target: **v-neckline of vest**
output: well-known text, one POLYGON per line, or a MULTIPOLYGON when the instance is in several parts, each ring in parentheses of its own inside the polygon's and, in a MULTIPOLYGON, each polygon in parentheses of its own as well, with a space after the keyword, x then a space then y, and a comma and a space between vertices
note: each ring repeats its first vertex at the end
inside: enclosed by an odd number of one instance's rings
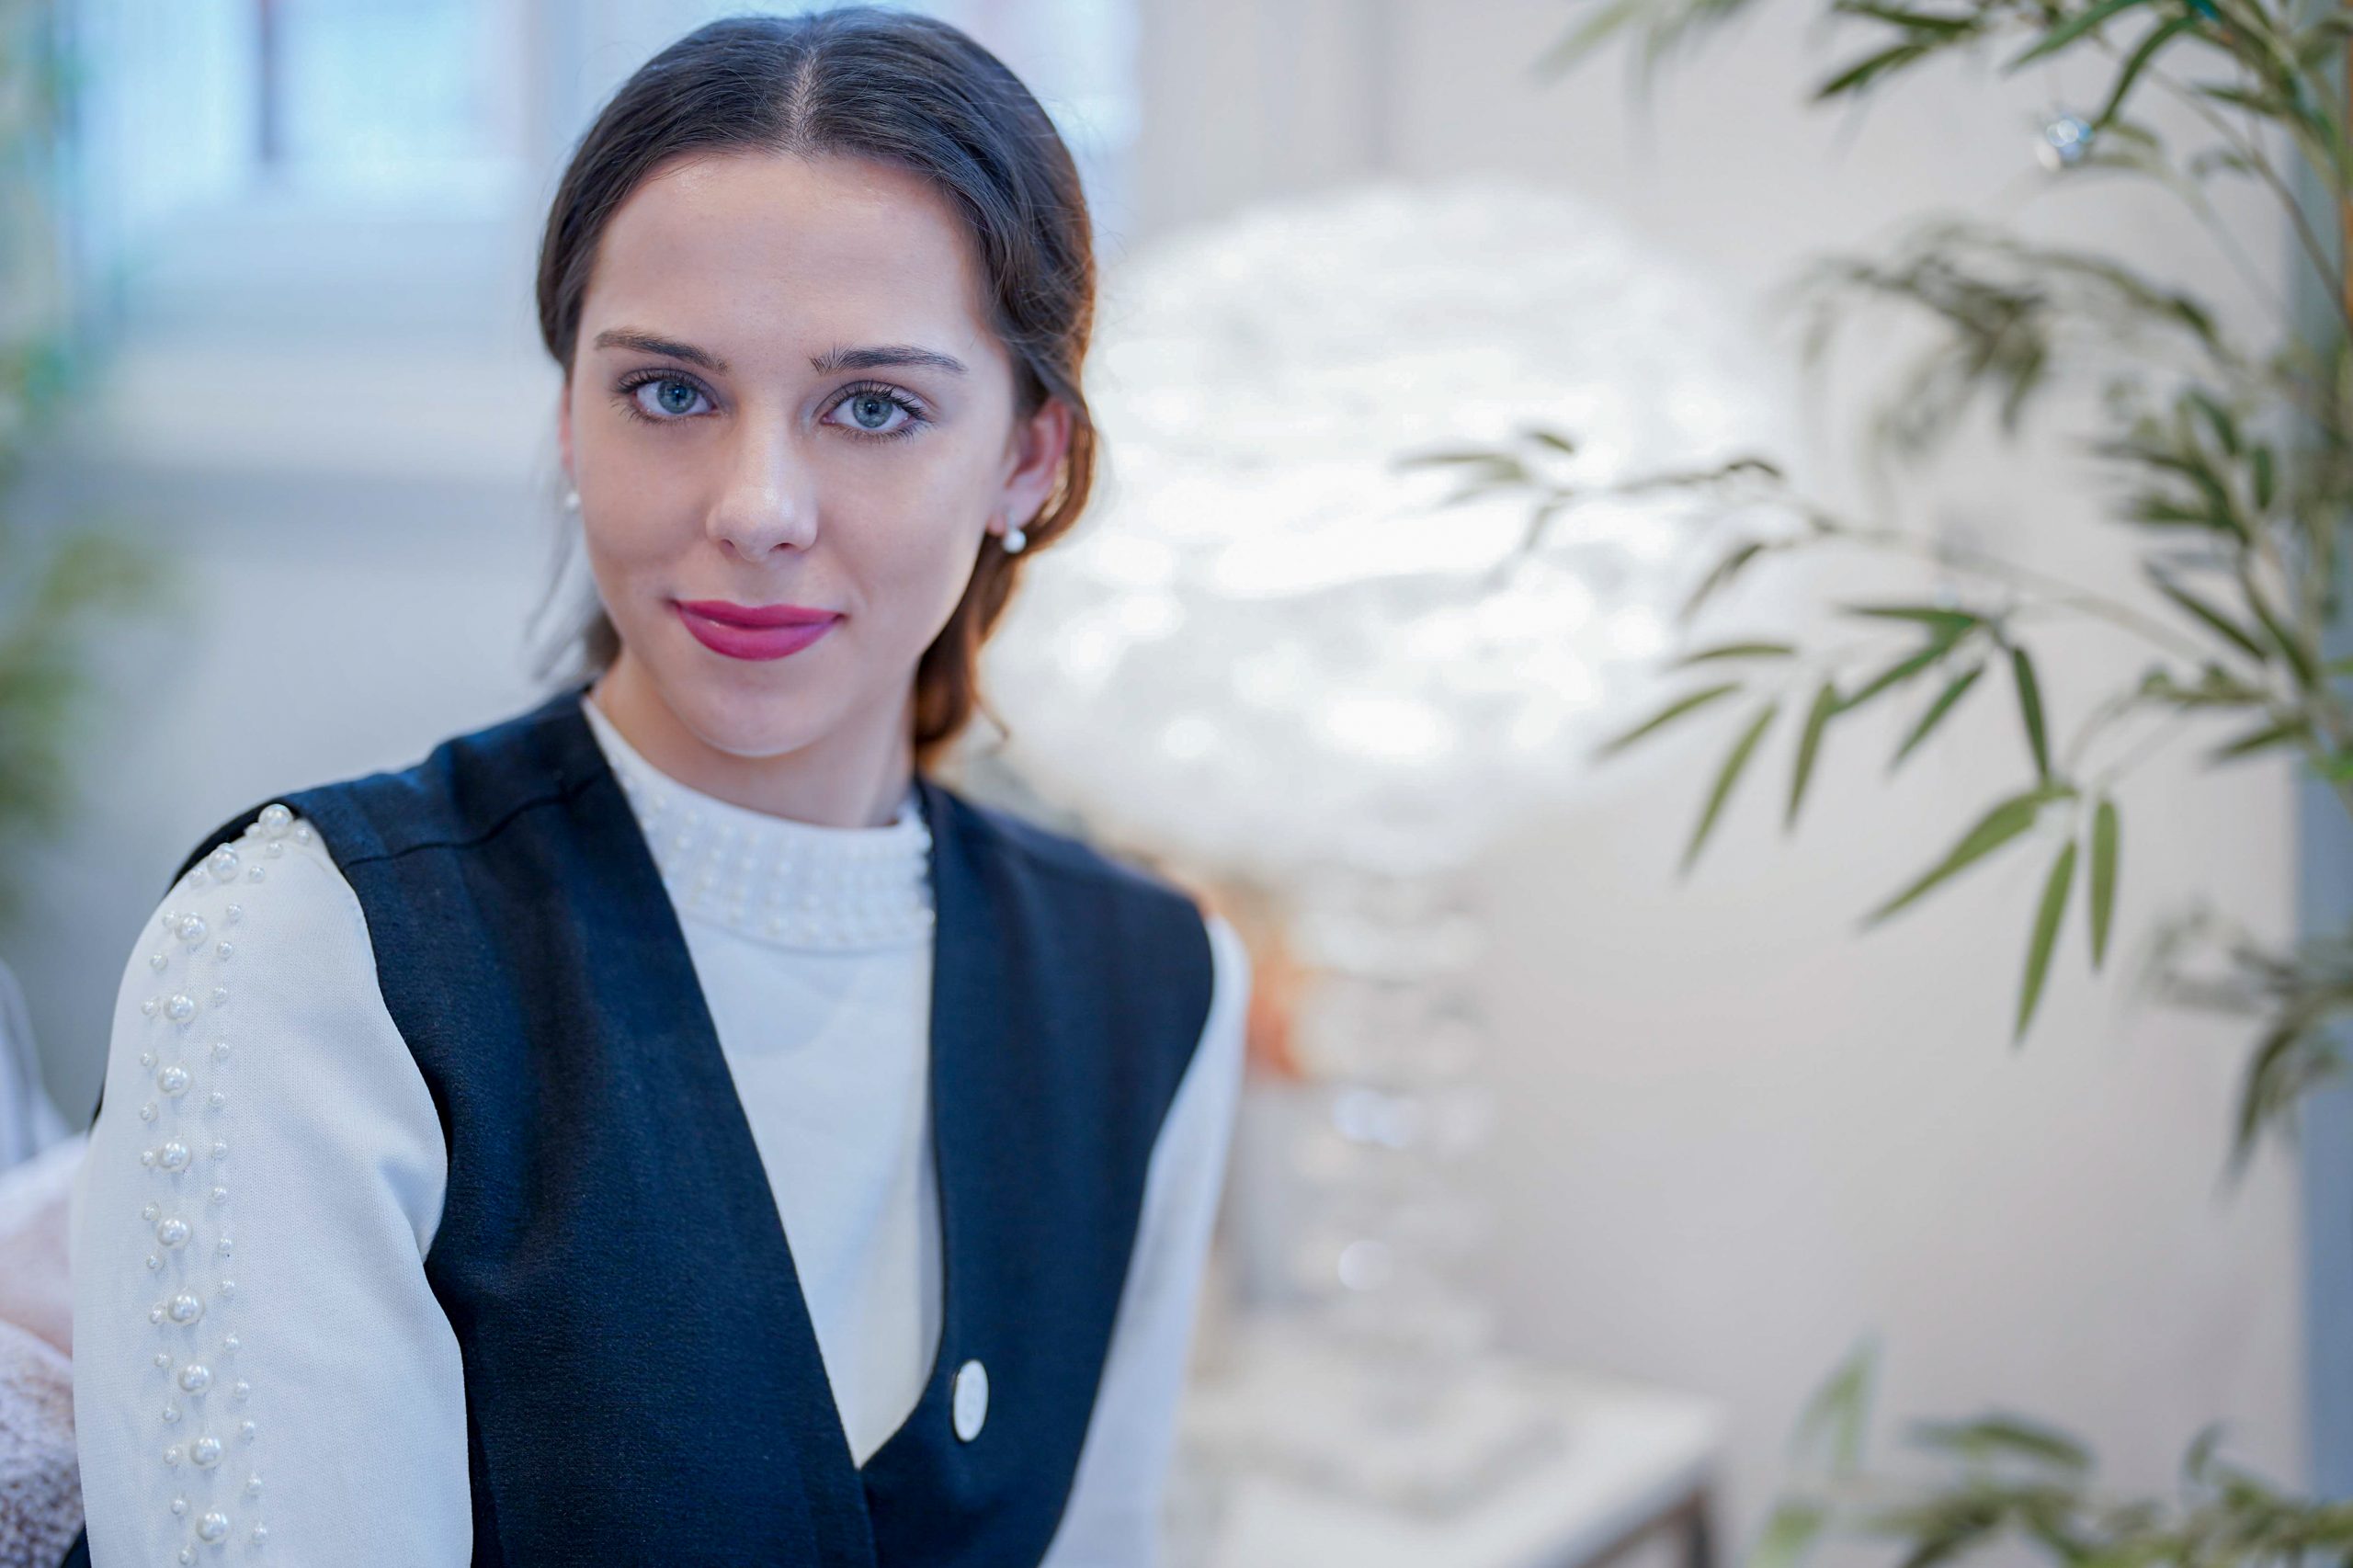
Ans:
MULTIPOLYGON (((967 1054, 990 1050, 986 1030, 997 1011, 985 1005, 994 961, 983 951, 995 935, 974 906, 979 871, 964 860, 970 847, 949 819, 952 802, 945 788, 917 770, 913 777, 929 834, 928 863, 935 908, 926 1066, 939 1248, 940 1321, 932 1358, 915 1404, 862 1463, 855 1458, 825 1366, 791 1245, 682 928, 644 832, 577 703, 558 710, 558 722, 573 732, 570 749, 597 772, 638 852, 631 870, 661 901, 665 953, 688 983, 698 1004, 688 1023, 704 1080, 729 1085, 720 1115, 730 1119, 723 1134, 732 1167, 748 1176, 769 1220, 779 1278, 774 1284, 790 1301, 792 1321, 783 1328, 826 1396, 822 1403, 871 1550, 871 1491, 923 1444, 925 1425, 952 1421, 950 1377, 968 1349, 961 1280, 967 1254, 956 1193, 959 1174, 968 1170, 956 1090, 967 1054)), ((809 1483, 821 1492, 826 1482, 803 1469, 809 1483)))

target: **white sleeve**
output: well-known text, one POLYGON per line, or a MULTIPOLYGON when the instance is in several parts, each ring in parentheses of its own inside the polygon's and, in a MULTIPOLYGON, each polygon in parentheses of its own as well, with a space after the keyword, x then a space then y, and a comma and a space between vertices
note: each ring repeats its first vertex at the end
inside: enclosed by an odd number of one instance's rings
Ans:
POLYGON ((1222 915, 1207 915, 1215 968, 1213 997, 1196 1051, 1164 1120, 1149 1164, 1142 1214, 1105 1368, 1063 1517, 1040 1568, 1148 1568, 1159 1560, 1162 1502, 1189 1358, 1198 1298, 1221 1193, 1243 1074, 1250 963, 1245 945, 1222 915))
POLYGON ((446 1146, 427 1088, 383 1004, 361 905, 312 829, 297 820, 236 840, 172 888, 136 940, 116 1001, 101 1107, 70 1202, 74 1418, 93 1568, 193 1563, 408 1564, 456 1568, 471 1561, 472 1518, 461 1360, 454 1334, 422 1270, 446 1194, 446 1146))

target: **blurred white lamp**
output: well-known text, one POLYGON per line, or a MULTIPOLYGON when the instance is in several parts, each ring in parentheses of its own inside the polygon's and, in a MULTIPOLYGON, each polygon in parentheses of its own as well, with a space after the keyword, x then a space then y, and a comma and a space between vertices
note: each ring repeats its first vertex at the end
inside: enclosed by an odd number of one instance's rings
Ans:
POLYGON ((1529 553, 1528 503, 1500 496, 1438 508, 1448 475, 1395 466, 1411 451, 1504 444, 1532 425, 1574 437, 1555 471, 1582 488, 1781 447, 1786 398, 1730 301, 1605 215, 1551 187, 1484 177, 1434 187, 1386 184, 1255 208, 1144 248, 1107 280, 1088 385, 1107 454, 1097 510, 1074 536, 1038 559, 987 653, 986 687, 1009 728, 1003 765, 1107 841, 1134 844, 1279 908, 1285 941, 1316 973, 1293 1031, 1324 1099, 1296 1161, 1324 1200, 1290 1248, 1328 1342, 1353 1346, 1366 1377, 1330 1409, 1298 1403, 1299 1430, 1233 1434, 1336 1483, 1400 1501, 1456 1501, 1530 1434, 1474 1384, 1488 1314, 1464 1267, 1478 1224, 1449 1169, 1479 1138, 1481 1026, 1463 980, 1478 933, 1454 897, 1455 872, 1539 812, 1558 811, 1577 785, 1588 747, 1647 687, 1715 517, 1687 494, 1588 499, 1557 516, 1529 553))

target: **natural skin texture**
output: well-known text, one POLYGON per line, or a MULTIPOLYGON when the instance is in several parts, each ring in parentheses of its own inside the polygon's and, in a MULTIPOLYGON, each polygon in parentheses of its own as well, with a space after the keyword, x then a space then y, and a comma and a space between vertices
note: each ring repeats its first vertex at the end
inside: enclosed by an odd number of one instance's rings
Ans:
POLYGON ((954 207, 919 176, 863 159, 732 153, 678 158, 642 183, 614 214, 601 239, 559 416, 562 458, 578 493, 586 557, 624 649, 592 697, 640 755, 686 784, 749 808, 828 826, 876 826, 887 823, 912 779, 912 686, 918 661, 960 601, 985 536, 1032 517, 1050 495, 1072 429, 1068 407, 1050 397, 1030 418, 1017 419, 1014 361, 995 334, 967 227, 954 207), (779 659, 733 659, 700 643, 672 608, 681 598, 813 607, 843 616, 816 643, 779 659), (820 369, 812 361, 836 351, 901 345, 953 358, 962 371, 927 363, 820 369), (599 338, 633 332, 703 351, 722 368, 599 338))

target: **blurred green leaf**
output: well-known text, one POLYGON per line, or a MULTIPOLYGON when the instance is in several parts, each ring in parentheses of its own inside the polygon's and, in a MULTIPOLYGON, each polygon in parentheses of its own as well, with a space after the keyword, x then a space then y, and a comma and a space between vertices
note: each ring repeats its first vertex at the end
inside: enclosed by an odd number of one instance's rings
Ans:
POLYGON ((2260 663, 2268 662, 2269 654, 2252 631, 2231 619, 2226 614, 2169 576, 2154 562, 2145 563, 2145 572, 2155 586, 2178 607, 2260 663))
POLYGON ((1742 689, 1744 684, 1736 681, 1712 685, 1678 697, 1644 720, 1602 743, 1593 754, 1597 759, 1611 755, 1682 718, 1698 711, 1742 689))
POLYGON ((2209 764, 2219 764, 2241 758, 2284 744, 2298 744, 2311 737, 2310 719, 2299 716, 2267 723, 2211 749, 2205 755, 2209 764))
POLYGON ((1742 542, 1721 555, 1689 594, 1677 610, 1677 621, 1688 623, 1695 618, 1699 610, 1732 582, 1768 548, 1765 541, 1753 540, 1742 542))
POLYGON ((1798 650, 1794 644, 1778 642, 1749 641, 1714 644, 1680 655, 1669 662, 1669 668, 1684 668, 1703 663, 1735 660, 1788 657, 1795 654, 1798 650))
POLYGON ((2111 925, 2118 872, 2120 830, 2118 809, 2112 800, 2101 797, 2095 809, 2091 843, 2090 886, 2091 951, 2094 970, 2097 970, 2104 960, 2111 925))
POLYGON ((1928 707, 1891 759, 1887 770, 1892 773, 1938 727, 1984 673, 1984 665, 1975 665, 1964 670, 1949 682, 1940 694, 1928 707))
POLYGON ((1830 1511, 1823 1505, 1801 1499, 1784 1499, 1774 1508, 1748 1557, 1744 1568, 1800 1568, 1831 1520, 1830 1511))
POLYGON ((2077 856, 2077 844, 2072 838, 2061 848, 2049 871, 2032 930, 2013 1042, 2023 1040, 2042 993, 2053 948, 2063 921, 2064 908, 2072 885, 2077 856))
POLYGON ((2022 645, 2011 645, 2010 653, 2018 702, 2038 778, 2047 783, 2052 778, 2051 757, 2039 683, 2030 655, 2022 645))
POLYGON ((1824 728, 1844 705, 1835 682, 1826 680, 1818 687, 1804 723, 1794 766, 1791 789, 1785 815, 1784 830, 1793 826, 1814 767, 1824 728))
POLYGON ((2044 805, 2075 793, 2069 787, 2050 783, 2010 796, 1994 805, 1959 838, 1944 858, 1912 883, 1865 917, 1862 923, 1866 929, 1879 924, 1955 875, 2033 827, 2044 805))
POLYGON ((2035 60, 2048 57, 2086 35, 2105 22, 2126 11, 2139 8, 2150 0, 2099 0, 2096 4, 2056 25, 2032 46, 2006 62, 2002 69, 2006 73, 2035 60))
POLYGON ((1758 711, 1727 754, 1716 778, 1703 811, 1683 857, 1682 869, 1687 873, 1694 864, 1720 816, 1722 808, 1745 768, 1761 736, 1779 710, 1779 700, 1768 700, 1758 711))
POLYGON ((2092 1455, 2080 1441, 2054 1427, 2018 1415, 2003 1414, 1960 1420, 1916 1420, 1908 1427, 1910 1438, 1916 1446, 1974 1460, 2011 1457, 2069 1471, 2088 1471, 2093 1466, 2092 1455))

